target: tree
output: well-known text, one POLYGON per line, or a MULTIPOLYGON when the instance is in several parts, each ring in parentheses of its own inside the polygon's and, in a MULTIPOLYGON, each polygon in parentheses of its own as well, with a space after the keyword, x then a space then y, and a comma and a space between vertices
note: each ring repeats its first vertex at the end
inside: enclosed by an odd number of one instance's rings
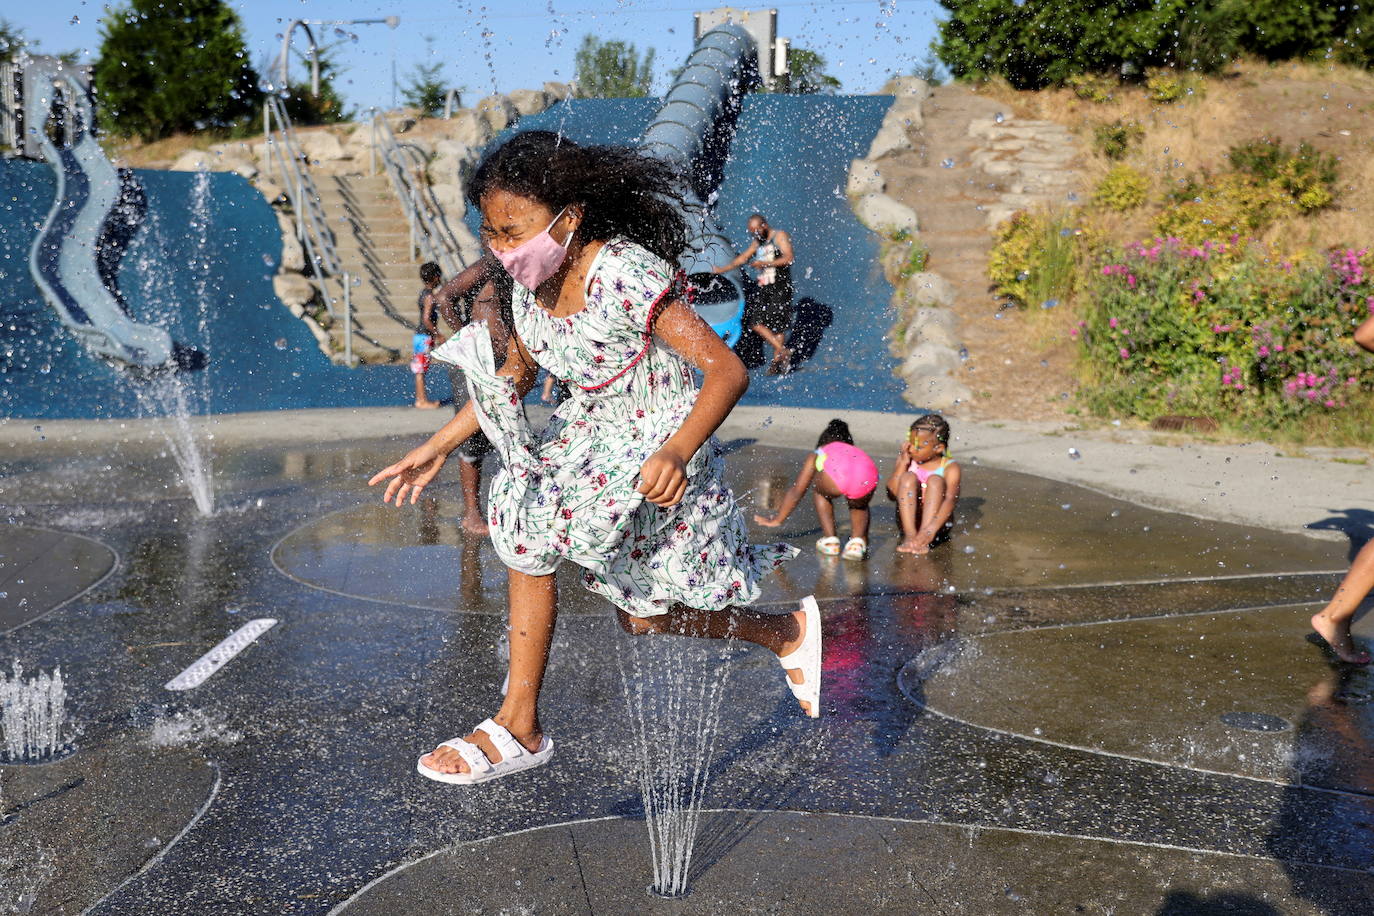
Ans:
MULTIPOLYGON (((352 112, 347 111, 345 104, 336 87, 335 80, 341 71, 332 54, 338 44, 318 48, 317 53, 319 73, 319 95, 312 94, 309 76, 298 82, 291 82, 285 102, 286 111, 293 123, 308 125, 329 124, 352 120, 352 112)), ((308 56, 300 54, 307 72, 309 67, 308 56)))
POLYGON ((933 47, 920 62, 913 66, 912 75, 924 80, 931 86, 940 86, 946 81, 948 74, 936 55, 933 47))
POLYGON ((22 29, 5 19, 0 18, 0 62, 10 60, 27 46, 28 42, 22 29))
POLYGON ((442 78, 443 63, 434 59, 434 49, 435 39, 431 36, 426 36, 426 57, 435 61, 429 64, 417 63, 412 70, 407 82, 402 88, 402 96, 408 106, 417 109, 422 117, 433 117, 443 111, 449 87, 442 78))
POLYGON ((585 36, 575 55, 575 82, 579 94, 586 97, 619 98, 643 97, 648 95, 652 79, 652 68, 656 49, 649 48, 641 61, 634 45, 617 40, 602 41, 591 34, 585 36))
POLYGON ((258 94, 258 77, 248 62, 241 23, 236 13, 221 0, 129 0, 128 6, 111 9, 102 22, 100 55, 93 70, 102 123, 113 133, 153 140, 178 132, 211 127, 225 127, 253 112, 258 94))
POLYGON ((788 72, 784 86, 779 90, 791 94, 822 94, 833 95, 841 88, 841 80, 824 72, 825 60, 819 53, 802 47, 793 46, 788 49, 788 72))

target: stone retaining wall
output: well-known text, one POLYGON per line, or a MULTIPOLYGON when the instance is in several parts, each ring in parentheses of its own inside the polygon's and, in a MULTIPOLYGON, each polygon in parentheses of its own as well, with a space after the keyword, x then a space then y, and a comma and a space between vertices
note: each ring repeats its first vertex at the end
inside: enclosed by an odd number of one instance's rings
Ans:
POLYGON ((951 308, 956 293, 952 284, 935 272, 914 270, 920 244, 918 215, 909 207, 887 195, 881 160, 891 153, 915 150, 910 133, 924 126, 922 103, 932 94, 927 82, 915 77, 898 77, 888 83, 881 93, 897 96, 864 158, 852 161, 845 187, 857 219, 880 237, 880 261, 885 277, 895 290, 892 302, 896 320, 888 336, 890 350, 899 363, 894 372, 905 381, 904 398, 914 406, 947 412, 971 397, 971 392, 956 376, 966 352, 959 337, 957 316, 951 308))

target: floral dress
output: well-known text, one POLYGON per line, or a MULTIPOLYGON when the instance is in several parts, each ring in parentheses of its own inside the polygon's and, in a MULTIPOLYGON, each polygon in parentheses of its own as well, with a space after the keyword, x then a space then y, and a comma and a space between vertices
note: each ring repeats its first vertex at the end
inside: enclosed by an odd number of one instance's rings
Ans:
POLYGON ((527 350, 542 367, 569 384, 572 395, 559 406, 541 434, 532 433, 512 379, 496 374, 488 333, 479 326, 469 326, 438 354, 464 368, 480 424, 504 462, 489 491, 489 522, 495 551, 510 568, 532 575, 550 575, 564 559, 583 567, 583 585, 635 617, 666 614, 676 604, 713 611, 756 600, 761 576, 797 553, 789 545, 750 546, 741 514, 724 480, 720 446, 712 437, 689 461, 687 491, 679 504, 664 509, 646 501, 636 490, 640 467, 683 425, 698 395, 694 372, 678 355, 651 338, 654 310, 681 295, 669 264, 633 242, 619 238, 603 245, 588 275, 585 310, 555 318, 536 303, 533 293, 516 283, 513 298, 514 327, 527 350))

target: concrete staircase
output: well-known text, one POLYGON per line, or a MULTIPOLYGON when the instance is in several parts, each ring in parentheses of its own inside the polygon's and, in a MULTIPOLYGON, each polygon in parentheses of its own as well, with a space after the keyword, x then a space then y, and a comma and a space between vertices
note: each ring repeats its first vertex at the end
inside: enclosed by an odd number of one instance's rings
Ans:
MULTIPOLYGON (((362 363, 399 363, 408 361, 412 350, 412 335, 419 317, 416 299, 421 286, 418 275, 419 260, 413 256, 406 217, 394 195, 387 176, 318 175, 320 200, 334 233, 341 268, 354 278, 351 297, 354 329, 353 351, 362 363)), ((342 348, 341 321, 331 330, 342 348)))

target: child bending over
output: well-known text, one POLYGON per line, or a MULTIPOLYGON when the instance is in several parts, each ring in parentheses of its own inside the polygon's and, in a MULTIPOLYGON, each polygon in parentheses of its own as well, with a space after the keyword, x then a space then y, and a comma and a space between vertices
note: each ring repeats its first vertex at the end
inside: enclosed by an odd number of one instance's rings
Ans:
POLYGON ((877 484, 878 472, 875 464, 869 456, 855 446, 847 423, 833 418, 821 434, 814 454, 808 456, 792 487, 786 492, 776 515, 769 517, 755 514, 754 520, 765 527, 778 527, 785 521, 814 482, 814 503, 824 536, 815 543, 819 553, 832 556, 841 554, 840 541, 837 537, 833 503, 836 498, 845 497, 849 511, 852 535, 844 547, 842 557, 862 561, 868 554, 869 503, 877 484))

